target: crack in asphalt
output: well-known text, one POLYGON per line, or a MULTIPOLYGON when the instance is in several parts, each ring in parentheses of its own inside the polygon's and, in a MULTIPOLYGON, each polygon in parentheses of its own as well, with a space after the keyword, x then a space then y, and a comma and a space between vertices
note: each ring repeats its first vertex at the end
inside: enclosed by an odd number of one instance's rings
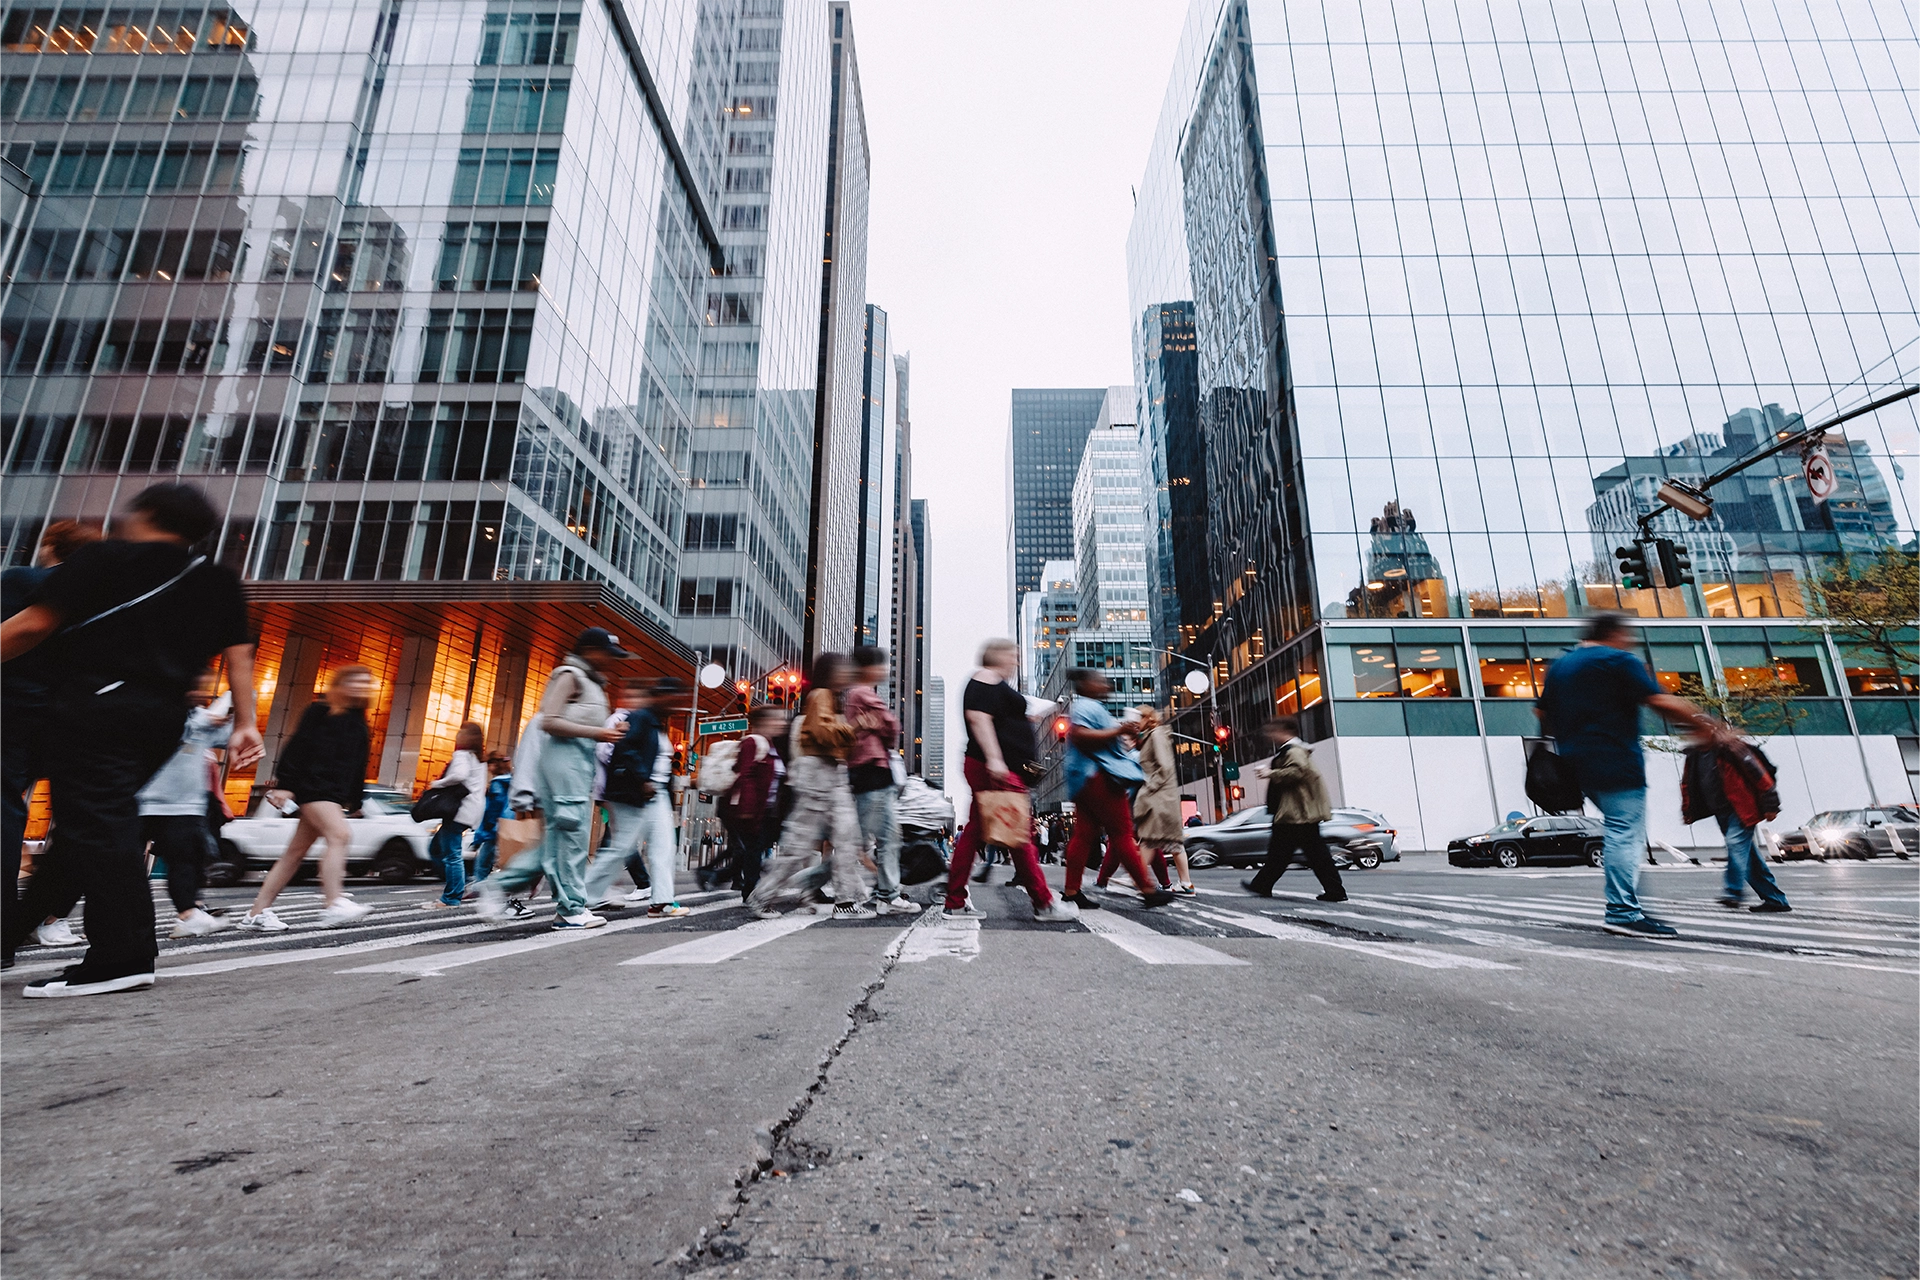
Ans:
MULTIPOLYGON (((696 1240, 672 1259, 683 1274, 740 1260, 746 1251, 737 1243, 718 1241, 718 1237, 728 1230, 746 1205, 749 1188, 773 1174, 781 1151, 791 1146, 791 1134, 828 1085, 831 1068, 861 1027, 879 1019, 870 1007, 873 997, 883 988, 911 931, 925 925, 937 913, 928 910, 900 933, 882 955, 880 972, 864 986, 858 998, 847 1009, 845 1027, 817 1064, 814 1078, 778 1119, 755 1130, 756 1159, 734 1176, 731 1194, 724 1198, 713 1222, 701 1229, 696 1240)), ((826 1153, 794 1152, 803 1167, 809 1167, 808 1155, 817 1163, 826 1153)))

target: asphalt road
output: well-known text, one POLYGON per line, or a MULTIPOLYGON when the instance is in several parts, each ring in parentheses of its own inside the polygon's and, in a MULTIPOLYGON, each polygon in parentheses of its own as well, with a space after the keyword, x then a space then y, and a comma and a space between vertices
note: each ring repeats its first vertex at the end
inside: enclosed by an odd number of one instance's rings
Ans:
POLYGON ((1117 892, 1081 926, 1036 926, 1012 890, 976 889, 985 922, 750 920, 728 897, 687 894, 698 915, 566 935, 423 909, 429 889, 356 888, 379 911, 346 931, 314 930, 311 891, 289 894, 290 935, 167 942, 152 991, 84 1000, 22 1002, 18 984, 71 954, 25 949, 0 990, 1 1268, 8 1276, 666 1276, 689 1270, 752 1277, 1450 1276, 1911 1277, 1920 1271, 1920 866, 1892 862, 1778 867, 1796 913, 1764 918, 1713 907, 1717 868, 1665 867, 1647 873, 1644 895, 1683 935, 1665 944, 1600 934, 1597 871, 1460 871, 1417 857, 1348 879, 1352 902, 1323 906, 1298 870, 1268 902, 1238 892, 1239 871, 1203 872, 1201 896, 1149 914, 1117 892))

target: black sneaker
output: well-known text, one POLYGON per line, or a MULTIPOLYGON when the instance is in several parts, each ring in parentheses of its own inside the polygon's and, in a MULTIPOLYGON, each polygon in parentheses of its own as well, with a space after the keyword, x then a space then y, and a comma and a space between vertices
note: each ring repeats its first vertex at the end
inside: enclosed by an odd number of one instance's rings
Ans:
POLYGON ((1069 896, 1065 896, 1064 900, 1072 903, 1082 910, 1101 910, 1101 904, 1089 897, 1086 892, 1082 891, 1069 896))
POLYGON ((1316 895, 1316 900, 1325 903, 1342 903, 1348 900, 1347 895, 1341 893, 1337 895, 1326 893, 1316 895))
POLYGON ((1747 909, 1752 913, 1789 913, 1792 909, 1788 903, 1784 901, 1777 902, 1763 901, 1747 909))
POLYGON ((1143 902, 1146 908, 1155 908, 1167 905, 1175 901, 1178 896, 1169 890, 1162 889, 1154 891, 1143 896, 1143 902))
POLYGON ((1739 910, 1741 906, 1741 901, 1739 898, 1727 897, 1721 897, 1716 899, 1717 904, 1726 909, 1731 910, 1739 910))
POLYGON ((138 973, 105 979, 90 979, 81 973, 78 966, 71 966, 58 975, 33 981, 23 986, 22 995, 27 998, 52 998, 96 995, 153 987, 156 978, 153 972, 138 973))
POLYGON ((1646 917, 1637 920, 1620 923, 1608 922, 1603 925, 1605 931, 1622 936, 1657 937, 1666 938, 1679 936, 1677 930, 1663 922, 1646 917))
POLYGON ((1253 879, 1241 880, 1241 886, 1247 893, 1266 898, 1272 898, 1272 893, 1271 889, 1264 890, 1258 887, 1253 879))

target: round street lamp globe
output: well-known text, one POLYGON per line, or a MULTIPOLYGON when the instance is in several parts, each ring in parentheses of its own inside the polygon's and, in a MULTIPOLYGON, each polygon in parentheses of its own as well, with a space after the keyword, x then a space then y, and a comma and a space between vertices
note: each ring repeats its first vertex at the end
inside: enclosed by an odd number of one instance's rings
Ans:
POLYGON ((714 689, 719 687, 725 679, 726 671, 724 667, 717 663, 707 663, 699 672, 698 679, 701 686, 708 689, 714 689))
POLYGON ((1196 695, 1207 692, 1211 684, 1210 676, 1204 671, 1196 669, 1188 672, 1184 679, 1183 684, 1188 691, 1196 695))

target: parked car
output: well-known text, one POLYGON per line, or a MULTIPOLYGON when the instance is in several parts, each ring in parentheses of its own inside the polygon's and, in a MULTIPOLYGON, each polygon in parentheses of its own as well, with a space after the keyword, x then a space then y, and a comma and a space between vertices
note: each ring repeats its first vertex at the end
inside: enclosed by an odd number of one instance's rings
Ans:
MULTIPOLYGON (((402 883, 419 875, 437 872, 428 850, 438 822, 416 823, 410 816, 412 798, 397 789, 368 787, 360 816, 346 819, 352 838, 347 868, 349 875, 372 875, 386 883, 402 883)), ((298 820, 281 814, 262 797, 252 816, 227 822, 221 829, 219 843, 220 860, 210 869, 209 882, 232 885, 247 871, 268 869, 288 847, 298 820)), ((325 845, 317 840, 304 857, 300 875, 306 877, 316 869, 325 845)))
MULTIPOLYGON (((1221 823, 1188 827, 1184 837, 1191 868, 1257 865, 1265 859, 1272 821, 1264 804, 1235 813, 1221 823)), ((1396 842, 1397 833, 1382 815, 1369 810, 1346 808, 1335 810, 1332 820, 1320 826, 1337 866, 1373 869, 1385 861, 1397 861, 1400 857, 1396 842)), ((1304 865, 1304 857, 1296 852, 1292 865, 1304 865)))
POLYGON ((1782 835, 1778 841, 1778 856, 1783 860, 1845 858, 1862 859, 1885 856, 1908 858, 1920 853, 1920 811, 1911 806, 1889 806, 1875 809, 1826 811, 1815 815, 1799 829, 1782 835))
POLYGON ((1448 861, 1453 866, 1491 865, 1512 869, 1524 864, 1557 862, 1600 866, 1602 862, 1602 823, 1598 818, 1577 815, 1561 817, 1540 817, 1506 820, 1485 832, 1449 842, 1448 861))

